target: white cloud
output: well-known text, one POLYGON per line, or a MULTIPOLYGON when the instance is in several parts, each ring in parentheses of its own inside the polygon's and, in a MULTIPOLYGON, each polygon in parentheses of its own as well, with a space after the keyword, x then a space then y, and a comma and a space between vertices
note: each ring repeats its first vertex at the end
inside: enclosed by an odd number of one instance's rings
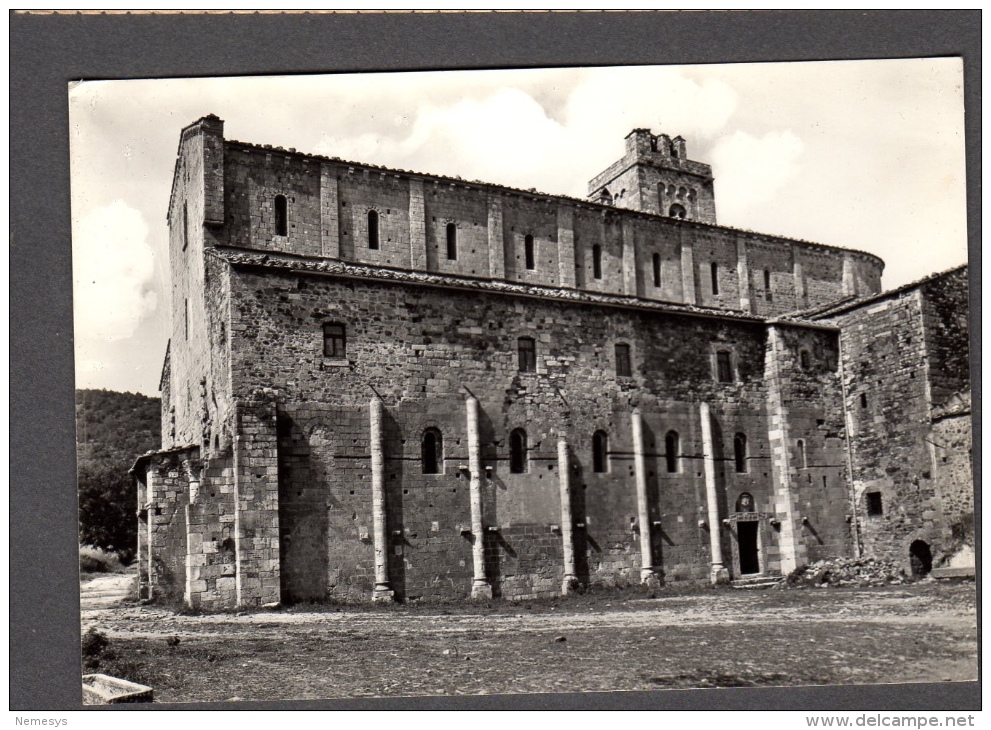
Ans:
POLYGON ((119 199, 110 204, 94 210, 74 222, 73 239, 74 317, 77 343, 84 347, 87 341, 107 342, 131 338, 143 318, 157 310, 158 295, 154 288, 154 251, 148 239, 149 229, 141 213, 119 199))
POLYGON ((755 208, 774 199, 787 183, 799 173, 801 158, 805 148, 803 141, 790 130, 769 132, 760 137, 739 131, 718 141, 712 153, 713 172, 716 182, 716 196, 720 220, 744 222, 755 208))

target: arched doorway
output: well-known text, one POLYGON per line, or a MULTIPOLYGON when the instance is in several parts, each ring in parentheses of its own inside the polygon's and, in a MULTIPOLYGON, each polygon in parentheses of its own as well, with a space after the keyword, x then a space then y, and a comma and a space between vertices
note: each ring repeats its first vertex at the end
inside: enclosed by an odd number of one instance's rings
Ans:
POLYGON ((929 574, 932 569, 932 556, 930 546, 925 542, 921 540, 915 540, 910 547, 910 556, 911 570, 913 577, 923 577, 929 574))

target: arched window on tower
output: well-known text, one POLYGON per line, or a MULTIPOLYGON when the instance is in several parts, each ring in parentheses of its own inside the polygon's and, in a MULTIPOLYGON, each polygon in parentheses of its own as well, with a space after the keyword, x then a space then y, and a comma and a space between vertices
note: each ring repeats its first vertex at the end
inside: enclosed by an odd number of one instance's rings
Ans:
POLYGON ((593 459, 593 472, 598 473, 604 473, 608 471, 608 436, 606 432, 602 430, 598 430, 593 435, 592 443, 593 459))
POLYGON ((653 286, 658 289, 661 285, 661 257, 659 253, 654 253, 652 258, 653 276, 653 286))
POLYGON ((525 255, 525 266, 527 270, 535 270, 535 249, 534 238, 532 234, 527 234, 524 239, 525 255))
POLYGON ((605 205, 613 205, 613 197, 607 188, 603 188, 599 195, 599 203, 605 205))
POLYGON ((450 260, 457 260, 457 227, 455 223, 448 223, 446 227, 447 259, 450 260))
POLYGON ((423 474, 438 474, 442 472, 443 454, 443 446, 442 433, 437 429, 432 427, 425 430, 423 434, 421 448, 421 462, 423 474))
POLYGON ((719 296, 718 262, 711 262, 710 266, 711 284, 712 296, 719 296))
POLYGON ((735 471, 738 473, 747 473, 747 441, 746 436, 742 433, 737 433, 734 438, 734 455, 735 471))
POLYGON ((282 195, 276 195, 274 202, 275 228, 275 235, 282 236, 286 236, 288 228, 288 204, 286 196, 282 195))
POLYGON ((379 250, 379 215, 377 211, 373 210, 369 210, 367 215, 368 241, 368 248, 372 250, 379 250))
POLYGON ((597 280, 602 280, 602 250, 600 245, 596 244, 592 248, 593 270, 593 278, 597 280))
POLYGON ((679 473, 679 465, 680 439, 679 435, 676 431, 672 430, 665 435, 665 455, 666 471, 669 473, 679 473))
POLYGON ((809 468, 808 467, 806 443, 803 439, 798 439, 797 444, 798 456, 798 460, 801 469, 809 468))
POLYGON ((510 472, 516 474, 527 472, 527 435, 525 430, 521 428, 517 428, 512 431, 510 435, 510 472))
POLYGON ((686 208, 680 204, 676 203, 669 207, 668 215, 671 217, 681 219, 685 219, 687 214, 686 208))
POLYGON ((765 297, 766 301, 772 301, 773 295, 771 285, 771 273, 767 268, 763 272, 764 281, 765 297))

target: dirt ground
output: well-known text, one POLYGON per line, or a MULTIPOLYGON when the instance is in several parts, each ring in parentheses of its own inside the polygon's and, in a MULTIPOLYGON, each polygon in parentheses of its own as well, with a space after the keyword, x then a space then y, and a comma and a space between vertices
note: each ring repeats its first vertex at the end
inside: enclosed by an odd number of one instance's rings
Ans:
POLYGON ((839 588, 791 590, 663 589, 654 597, 639 589, 604 591, 545 601, 371 606, 310 605, 264 612, 184 615, 165 608, 122 603, 134 576, 106 575, 82 583, 82 630, 95 627, 109 638, 111 658, 104 657, 98 670, 154 687, 157 702, 298 699, 624 690, 728 686, 770 686, 958 681, 977 679, 977 617, 975 583, 924 583, 883 588, 839 588))

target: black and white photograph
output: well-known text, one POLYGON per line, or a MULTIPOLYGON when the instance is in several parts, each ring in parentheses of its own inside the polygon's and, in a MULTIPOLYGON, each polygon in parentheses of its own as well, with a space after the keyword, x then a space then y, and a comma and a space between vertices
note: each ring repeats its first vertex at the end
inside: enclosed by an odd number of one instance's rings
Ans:
POLYGON ((182 703, 963 682, 978 680, 977 608, 963 73, 960 57, 671 66, 622 66, 74 81, 68 86, 79 519, 81 681, 86 704, 182 703))

